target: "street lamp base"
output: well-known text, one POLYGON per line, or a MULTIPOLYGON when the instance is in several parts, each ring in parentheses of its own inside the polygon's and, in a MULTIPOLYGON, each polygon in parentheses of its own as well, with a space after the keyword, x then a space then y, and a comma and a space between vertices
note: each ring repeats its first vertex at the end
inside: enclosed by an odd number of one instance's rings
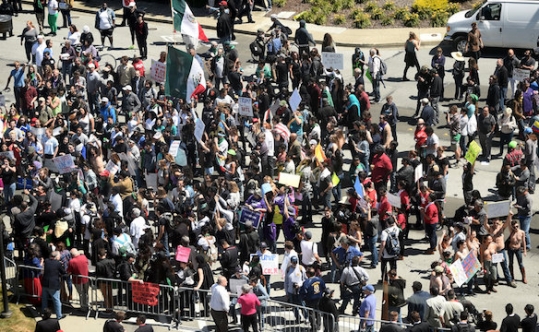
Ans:
POLYGON ((3 318, 10 318, 12 315, 12 311, 6 311, 1 313, 0 312, 0 317, 3 318))

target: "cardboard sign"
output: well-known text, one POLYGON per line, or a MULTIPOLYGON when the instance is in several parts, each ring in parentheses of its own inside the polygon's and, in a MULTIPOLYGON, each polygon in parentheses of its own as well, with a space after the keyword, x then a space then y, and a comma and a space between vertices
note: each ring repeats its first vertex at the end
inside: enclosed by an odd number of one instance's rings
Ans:
POLYGON ((529 79, 530 77, 530 70, 522 69, 518 68, 514 68, 513 72, 513 76, 514 80, 521 82, 522 82, 526 79, 529 79))
POLYGON ((194 134, 195 138, 197 141, 201 141, 204 133, 205 127, 205 126, 204 122, 200 119, 197 118, 195 121, 195 127, 194 134))
POLYGON ((340 53, 326 52, 322 52, 322 63, 326 68, 330 68, 342 70, 344 69, 344 54, 340 53))
POLYGON ((248 221, 250 221, 255 229, 258 228, 259 225, 261 221, 263 214, 257 211, 252 211, 248 208, 247 207, 243 207, 240 213, 240 216, 239 223, 245 224, 248 221))
POLYGON ((178 246, 177 249, 176 253, 175 260, 179 262, 183 262, 185 263, 189 262, 189 260, 191 249, 188 247, 178 246))
POLYGON ((463 268, 462 263, 460 259, 459 259, 449 266, 450 270, 455 282, 459 287, 468 281, 466 273, 463 268))
MULTIPOLYGON (((279 274, 279 267, 278 260, 279 256, 276 254, 264 254, 259 256, 260 258, 260 263, 262 267, 263 272, 261 273, 264 275, 275 275, 279 274)), ((254 255, 255 254, 251 254, 251 260, 254 255)))
POLYGON ((105 168, 105 169, 109 171, 111 175, 115 175, 118 172, 119 168, 112 160, 109 160, 106 165, 105 168))
POLYGON ((419 181, 422 178, 423 174, 423 166, 421 163, 415 168, 414 175, 415 182, 419 181))
POLYGON ((494 218, 505 217, 510 214, 509 213, 511 206, 511 201, 509 200, 503 200, 505 201, 493 202, 485 202, 484 208, 488 218, 494 218))
POLYGON ((150 283, 144 283, 134 282, 131 283, 132 287, 132 301, 135 303, 147 305, 152 306, 156 306, 158 303, 159 285, 150 283))
POLYGON ((239 110, 239 114, 243 116, 249 117, 253 117, 252 99, 247 97, 239 97, 238 100, 239 110))
POLYGON ((468 150, 465 156, 465 159, 473 165, 477 158, 480 154, 482 150, 479 144, 475 141, 471 141, 469 145, 468 150))
POLYGON ((298 188, 301 180, 301 176, 293 174, 281 172, 280 171, 279 176, 278 183, 288 186, 291 186, 295 188, 298 188))
POLYGON ((321 164, 326 158, 326 156, 324 151, 320 143, 315 147, 315 157, 321 164))
POLYGON ((56 168, 60 174, 70 173, 75 167, 72 156, 68 154, 69 155, 66 155, 54 158, 52 160, 56 167, 56 168))
POLYGON ((492 263, 497 264, 495 263, 500 263, 504 261, 504 255, 501 253, 497 253, 492 255, 492 263))
POLYGON ((471 279, 481 268, 481 265, 474 251, 471 251, 465 258, 462 262, 462 264, 463 268, 466 273, 467 277, 467 281, 471 279))
POLYGON ((402 204, 401 201, 400 196, 389 193, 387 193, 386 196, 391 206, 395 208, 400 208, 402 204))
POLYGON ((238 296, 242 294, 242 286, 248 283, 245 279, 230 278, 229 281, 230 292, 238 296))
POLYGON ((294 112, 297 110, 302 100, 302 99, 297 88, 295 88, 289 100, 290 109, 294 112))
POLYGON ((156 82, 161 83, 165 82, 166 74, 166 63, 163 63, 152 59, 151 61, 150 74, 150 78, 156 82))

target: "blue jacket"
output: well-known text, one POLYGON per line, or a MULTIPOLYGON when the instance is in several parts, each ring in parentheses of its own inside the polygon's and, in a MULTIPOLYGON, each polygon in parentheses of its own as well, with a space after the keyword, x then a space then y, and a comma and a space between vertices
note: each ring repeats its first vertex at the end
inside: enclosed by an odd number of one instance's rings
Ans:
POLYGON ((322 297, 326 287, 325 283, 322 278, 316 276, 307 279, 303 284, 299 292, 301 297, 305 301, 313 301, 318 300, 322 297))
POLYGON ((109 102, 104 106, 100 106, 99 113, 100 111, 100 117, 103 118, 103 122, 107 124, 107 120, 110 116, 113 120, 113 123, 116 123, 117 119, 116 118, 116 111, 109 102))

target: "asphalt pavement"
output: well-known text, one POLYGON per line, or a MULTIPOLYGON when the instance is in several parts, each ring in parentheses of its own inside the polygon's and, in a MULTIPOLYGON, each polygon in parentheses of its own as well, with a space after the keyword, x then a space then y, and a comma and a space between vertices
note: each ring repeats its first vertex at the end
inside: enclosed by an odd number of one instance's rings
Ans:
MULTIPOLYGON (((380 51, 388 66, 388 76, 385 80, 385 88, 381 89, 382 99, 388 95, 392 95, 398 107, 401 118, 398 125, 399 151, 407 151, 414 147, 413 132, 415 122, 412 118, 416 102, 414 98, 416 91, 414 82, 401 82, 404 55, 402 47, 382 46, 380 51)), ((534 247, 539 243, 537 218, 535 215, 532 224, 532 250, 525 259, 529 283, 525 286, 520 280, 519 272, 516 272, 518 288, 514 289, 504 285, 503 280, 494 295, 480 294, 470 299, 479 309, 487 308, 493 311, 495 322, 501 323, 506 302, 511 301, 515 307, 516 312, 522 316, 525 304, 537 302, 537 289, 539 266, 536 262, 539 251, 534 247)), ((427 270, 435 256, 426 256, 421 253, 428 245, 420 240, 424 237, 423 231, 415 230, 410 233, 410 241, 406 249, 407 257, 398 263, 398 274, 407 280, 406 297, 411 296, 411 283, 416 280, 421 280, 426 288, 428 284, 428 274, 427 270)), ((173 34, 170 24, 166 22, 150 21, 149 53, 148 60, 144 62, 148 71, 150 60, 158 58, 160 52, 166 49, 166 44, 178 40, 178 36, 173 34)), ((0 48, 5 51, 0 52, 0 86, 4 86, 14 61, 24 59, 24 50, 17 37, 0 41, 0 48)), ((476 174, 473 180, 475 188, 480 190, 485 195, 494 188, 494 179, 501 166, 501 160, 494 160, 488 165, 477 165, 476 174)), ((453 211, 462 204, 461 175, 462 169, 450 169, 447 190, 447 211, 453 211)), ((85 332, 101 330, 104 319, 86 319, 71 315, 60 322, 65 332, 85 332)), ((133 56, 138 50, 129 50, 130 45, 128 28, 117 28, 114 33, 116 49, 103 51, 102 54, 111 54, 115 59, 125 55, 133 56)), ((488 76, 493 72, 496 58, 504 54, 505 50, 487 50, 479 61, 481 82, 488 82, 488 76)), ((247 45, 254 39, 251 35, 239 33, 236 41, 245 74, 254 73, 255 65, 247 61, 250 57, 247 45)), ((342 72, 346 82, 352 82, 351 56, 353 52, 353 47, 339 46, 337 51, 344 54, 345 66, 342 72)), ((93 27, 94 15, 82 12, 73 12, 73 20, 81 28, 85 25, 93 27)), ((24 14, 14 18, 14 31, 17 35, 22 31, 26 20, 36 20, 32 14, 24 14)), ((181 326, 181 330, 207 330, 208 322, 204 320, 198 320, 194 322, 186 322, 181 326)), ((423 47, 418 54, 420 64, 429 64, 433 53, 431 47, 423 47)), ((54 42, 54 49, 57 57, 63 37, 67 35, 67 29, 61 29, 56 37, 50 37, 54 42)), ((319 239, 321 234, 320 215, 316 215, 312 227, 314 239, 319 239)), ((449 71, 446 75, 445 86, 446 96, 453 96, 454 86, 449 71)), ((445 147, 449 144, 448 129, 435 129, 445 147)), ((368 270, 372 280, 376 282, 380 277, 380 270, 368 270)), ((379 111, 382 104, 373 104, 371 110, 375 117, 379 111)), ((284 294, 282 290, 272 290, 272 297, 281 298, 284 294)), ((206 33, 210 39, 215 38, 215 32, 207 28, 206 33)), ((8 106, 12 99, 12 93, 4 92, 8 106)), ((446 69, 450 69, 453 63, 453 59, 447 58, 446 69)), ((137 326, 126 324, 126 331, 134 331, 137 326)), ((442 102, 443 108, 448 108, 454 101, 442 102)), ((446 55, 450 53, 449 45, 442 44, 446 55)), ((204 52, 208 46, 200 45, 197 51, 204 52)), ((381 292, 377 291, 376 295, 379 302, 381 301, 381 292)), ((272 281, 280 285, 279 277, 275 277, 272 281)), ((338 286, 333 284, 329 286, 336 289, 338 297, 338 286)), ((164 331, 165 327, 158 327, 155 331, 164 331)), ((283 247, 281 237, 279 246, 283 247)), ((486 85, 482 89, 486 94, 486 85)), ((367 83, 367 90, 372 88, 367 83)), ((366 253, 367 262, 370 254, 366 253)), ((414 73, 412 68, 409 77, 414 73)), ((177 44, 178 49, 184 47, 177 44)), ((379 309, 376 317, 380 317, 379 309)))

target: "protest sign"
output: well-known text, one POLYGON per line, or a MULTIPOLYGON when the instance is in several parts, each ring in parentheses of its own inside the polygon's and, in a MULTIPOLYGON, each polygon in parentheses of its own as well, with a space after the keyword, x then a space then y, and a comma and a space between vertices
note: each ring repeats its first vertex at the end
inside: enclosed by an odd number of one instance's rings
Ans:
POLYGON ((475 252, 472 251, 466 256, 462 262, 462 265, 467 277, 467 281, 471 279, 481 268, 481 265, 479 261, 476 256, 475 252))
POLYGON ((482 151, 482 150, 479 144, 475 141, 471 141, 469 145, 468 150, 465 156, 465 159, 473 165, 477 158, 480 154, 482 151))
MULTIPOLYGON (((259 256, 260 258, 260 263, 263 271, 262 274, 265 275, 275 275, 279 274, 279 264, 278 260, 279 256, 276 254, 264 254, 259 256)), ((252 257, 256 254, 251 254, 251 259, 252 261, 252 257)))
POLYGON ((53 131, 52 135, 56 137, 57 136, 61 134, 62 132, 62 127, 56 127, 58 128, 53 129, 53 131))
POLYGON ((423 175, 423 166, 420 162, 419 165, 415 168, 414 175, 415 182, 419 181, 423 175))
POLYGON ((279 175, 278 183, 288 186, 291 186, 295 188, 298 188, 300 183, 301 177, 298 175, 288 173, 280 172, 279 175))
POLYGON ((530 70, 523 69, 519 68, 514 68, 513 71, 513 79, 516 81, 522 82, 526 79, 529 79, 530 77, 530 70))
POLYGON ((166 74, 166 63, 163 63, 153 59, 151 60, 150 75, 151 79, 155 81, 156 82, 161 83, 165 82, 166 74))
POLYGON ((243 116, 249 117, 253 117, 252 99, 247 97, 240 97, 238 98, 239 110, 239 114, 243 116))
POLYGON ((31 131, 36 137, 38 141, 43 141, 43 137, 45 136, 45 128, 39 128, 31 127, 31 131))
POLYGON ((60 156, 52 159, 55 166, 58 171, 58 173, 63 174, 71 172, 75 167, 72 157, 69 153, 68 155, 60 156))
POLYGON ((259 225, 262 218, 262 213, 261 213, 257 211, 251 211, 248 207, 244 207, 241 209, 239 223, 244 224, 249 220, 252 224, 253 228, 257 229, 259 225))
POLYGON ((400 208, 402 203, 399 195, 395 195, 390 193, 387 193, 386 196, 391 206, 395 208, 400 208))
POLYGON ((504 257, 503 253, 497 253, 492 255, 492 262, 493 264, 500 263, 504 261, 504 257))
POLYGON ((466 273, 463 268, 462 263, 460 259, 459 259, 454 262, 454 263, 450 265, 450 270, 455 282, 459 287, 466 283, 468 279, 466 273))
POLYGON ((297 110, 302 100, 302 99, 297 88, 295 88, 289 100, 290 109, 294 112, 297 110))
POLYGON ((326 52, 322 52, 322 64, 323 64, 325 68, 330 68, 342 70, 344 69, 344 54, 340 53, 326 52))
POLYGON ((364 193, 363 186, 360 181, 359 176, 357 176, 354 184, 354 188, 359 197, 363 198, 364 197, 364 193))
POLYGON ((238 296, 242 294, 242 286, 248 283, 245 279, 242 279, 230 278, 229 281, 230 292, 233 294, 238 295, 238 296))
POLYGON ((326 158, 325 152, 324 152, 322 147, 321 144, 318 144, 315 149, 315 157, 321 164, 326 158))
POLYGON ((197 118, 195 122, 195 129, 194 133, 195 139, 199 142, 201 141, 204 133, 205 125, 203 121, 201 119, 197 118))
POLYGON ((111 160, 109 160, 106 165, 105 168, 111 175, 115 175, 118 171, 119 169, 118 165, 117 165, 111 160))
POLYGON ((191 250, 189 247, 178 246, 176 252, 175 260, 179 262, 182 262, 187 263, 189 260, 189 258, 191 250))
POLYGON ((153 306, 157 305, 158 303, 159 285, 151 283, 146 283, 132 282, 132 301, 135 303, 153 306))
POLYGON ((488 218, 494 218, 505 217, 510 214, 509 213, 511 206, 511 201, 509 200, 503 200, 505 201, 491 202, 485 202, 484 208, 488 218))
POLYGON ((340 182, 340 178, 338 176, 334 171, 331 178, 333 186, 337 186, 340 182))
POLYGON ((169 148, 169 154, 174 157, 176 157, 181 141, 177 140, 173 141, 172 141, 169 148))

